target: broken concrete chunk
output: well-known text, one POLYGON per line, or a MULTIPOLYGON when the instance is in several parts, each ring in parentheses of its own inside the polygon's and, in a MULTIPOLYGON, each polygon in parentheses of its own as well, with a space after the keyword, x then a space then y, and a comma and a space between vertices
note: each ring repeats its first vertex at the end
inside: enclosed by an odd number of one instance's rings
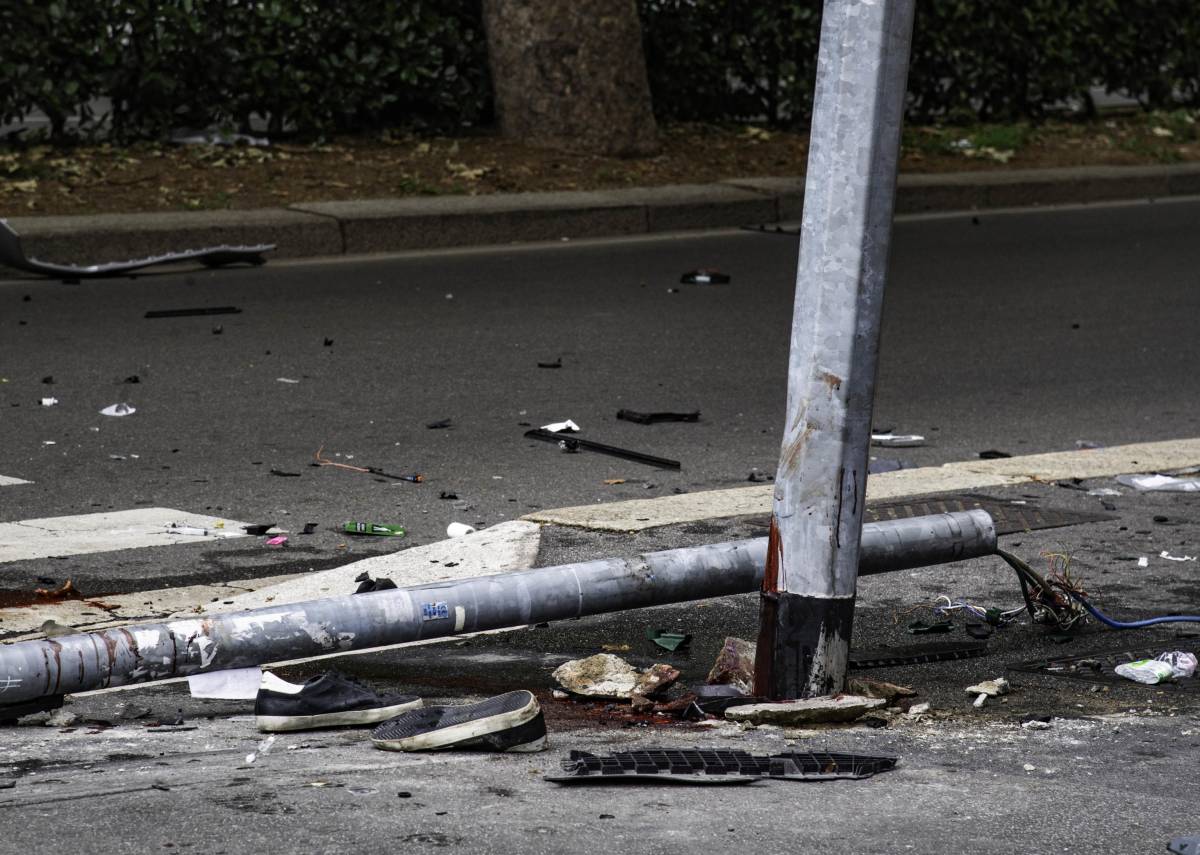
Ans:
POLYGON ((638 677, 634 693, 644 696, 652 696, 661 692, 678 680, 680 675, 679 670, 667 664, 659 663, 648 668, 638 677))
POLYGON ((916 691, 912 688, 883 681, 879 681, 862 678, 851 678, 847 681, 846 688, 848 693, 869 698, 882 698, 890 705, 900 698, 916 696, 916 691))
POLYGON ((923 702, 918 704, 914 704, 908 708, 905 715, 911 718, 916 718, 931 711, 931 705, 927 702, 923 702))
POLYGON ((791 726, 818 723, 846 722, 855 720, 868 712, 886 706, 886 700, 879 698, 870 698, 853 695, 840 695, 833 697, 822 697, 779 703, 755 704, 728 708, 725 713, 727 719, 755 724, 773 724, 791 726))
POLYGON ((734 637, 726 637, 724 644, 707 678, 707 683, 711 685, 729 685, 737 689, 744 695, 752 694, 754 677, 754 667, 756 652, 756 643, 734 637))
POLYGON ((603 653, 582 659, 568 661, 557 668, 552 675, 566 691, 580 696, 629 699, 638 683, 640 675, 637 669, 621 658, 612 654, 603 653))
POLYGON ((1005 678, 1001 677, 991 680, 987 680, 966 688, 965 693, 972 695, 976 695, 983 694, 989 697, 995 697, 1001 695, 1008 694, 1010 690, 1010 685, 1005 678))
POLYGON ((80 718, 78 715, 71 711, 60 708, 52 712, 45 722, 45 726, 50 727, 70 727, 79 722, 80 718))

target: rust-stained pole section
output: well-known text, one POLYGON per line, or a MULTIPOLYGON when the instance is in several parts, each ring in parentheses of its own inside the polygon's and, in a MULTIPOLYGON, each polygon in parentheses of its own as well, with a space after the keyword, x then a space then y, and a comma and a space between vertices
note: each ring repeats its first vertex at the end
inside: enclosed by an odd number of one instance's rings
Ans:
POLYGON ((843 689, 853 614, 880 327, 914 7, 914 0, 826 0, 821 32, 790 353, 787 410, 764 583, 756 671, 756 694, 779 699, 826 695, 843 689))

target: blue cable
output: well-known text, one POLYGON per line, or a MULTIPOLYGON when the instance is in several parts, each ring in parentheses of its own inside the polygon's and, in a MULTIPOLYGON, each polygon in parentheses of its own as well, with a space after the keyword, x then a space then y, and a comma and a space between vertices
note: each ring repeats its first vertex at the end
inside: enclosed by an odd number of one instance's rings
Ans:
POLYGON ((1200 623, 1200 615, 1185 615, 1163 616, 1128 622, 1118 621, 1104 614, 1081 596, 1073 592, 1068 592, 1074 599, 1078 600, 1092 616, 1109 627, 1117 629, 1131 629, 1147 627, 1159 624, 1179 622, 1193 622, 1200 623))

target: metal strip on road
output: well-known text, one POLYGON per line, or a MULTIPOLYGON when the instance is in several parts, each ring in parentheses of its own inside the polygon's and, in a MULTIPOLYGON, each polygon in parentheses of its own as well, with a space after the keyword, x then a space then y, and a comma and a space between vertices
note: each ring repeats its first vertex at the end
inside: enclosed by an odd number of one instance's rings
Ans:
POLYGON ((8 476, 0 475, 0 486, 11 486, 32 483, 32 482, 19 478, 8 476))
POLYGON ((37 519, 0 523, 0 563, 56 556, 77 555, 155 546, 164 546, 246 536, 241 528, 245 523, 195 514, 169 508, 142 508, 137 509, 37 519), (173 524, 213 531, 209 535, 173 534, 167 530, 173 524))

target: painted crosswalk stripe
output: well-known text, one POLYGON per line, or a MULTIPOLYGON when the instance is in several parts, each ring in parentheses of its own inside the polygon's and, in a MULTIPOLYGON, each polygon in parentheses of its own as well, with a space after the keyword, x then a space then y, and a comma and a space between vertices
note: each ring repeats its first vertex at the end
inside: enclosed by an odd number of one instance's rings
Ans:
POLYGON ((0 486, 9 486, 32 483, 32 482, 22 479, 10 476, 0 475, 0 486))
POLYGON ((167 508, 140 508, 128 510, 26 520, 0 523, 0 563, 54 556, 67 556, 137 548, 199 542, 231 537, 246 536, 242 529, 244 523, 167 508), (185 535, 167 531, 172 524, 214 531, 209 535, 185 535))

